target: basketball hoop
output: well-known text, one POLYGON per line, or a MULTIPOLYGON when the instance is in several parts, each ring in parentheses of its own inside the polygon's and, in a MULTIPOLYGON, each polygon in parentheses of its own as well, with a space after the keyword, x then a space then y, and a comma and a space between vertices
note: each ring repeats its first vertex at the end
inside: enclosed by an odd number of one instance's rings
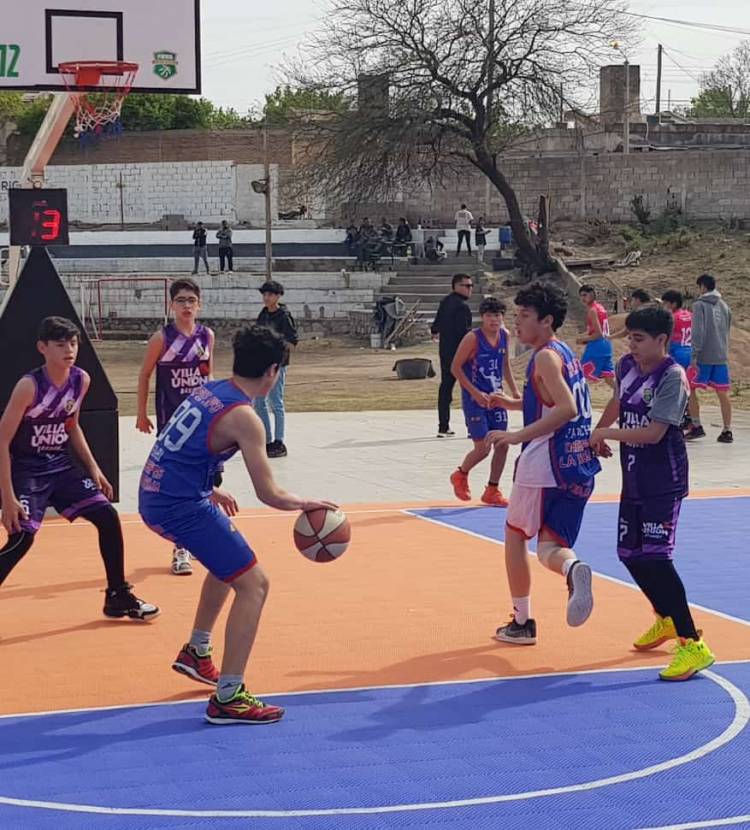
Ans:
POLYGON ((75 126, 74 130, 76 138, 98 137, 104 134, 118 134, 122 132, 120 118, 123 104, 132 87, 139 64, 122 61, 74 61, 60 63, 58 68, 68 92, 72 94, 75 110, 75 126))

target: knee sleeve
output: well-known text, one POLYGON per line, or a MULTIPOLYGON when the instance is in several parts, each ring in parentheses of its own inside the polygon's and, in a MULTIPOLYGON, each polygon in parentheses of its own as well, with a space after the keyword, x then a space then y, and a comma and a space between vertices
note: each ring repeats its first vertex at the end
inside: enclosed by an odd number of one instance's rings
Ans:
POLYGON ((10 535, 5 545, 0 550, 0 586, 10 573, 32 546, 34 539, 34 535, 25 531, 10 535))
POLYGON ((537 547, 537 556, 540 562, 545 568, 549 569, 551 557, 560 549, 560 545, 556 542, 552 541, 539 541, 537 547))

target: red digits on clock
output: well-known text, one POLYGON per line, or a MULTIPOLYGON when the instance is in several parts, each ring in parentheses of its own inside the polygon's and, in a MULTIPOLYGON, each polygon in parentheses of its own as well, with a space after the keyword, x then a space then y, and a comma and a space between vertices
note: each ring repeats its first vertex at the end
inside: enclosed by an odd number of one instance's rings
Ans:
POLYGON ((59 210, 55 209, 45 209, 42 214, 45 220, 40 224, 44 232, 40 235, 41 241, 53 241, 58 239, 60 233, 61 219, 61 214, 59 210))

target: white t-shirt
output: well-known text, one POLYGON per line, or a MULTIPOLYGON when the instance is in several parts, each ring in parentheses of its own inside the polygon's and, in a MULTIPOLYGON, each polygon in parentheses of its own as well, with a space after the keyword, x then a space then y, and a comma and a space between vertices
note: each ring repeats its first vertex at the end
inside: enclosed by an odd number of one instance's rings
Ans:
POLYGON ((473 220, 473 216, 469 210, 465 209, 461 209, 455 213, 456 230, 471 230, 471 223, 473 220))

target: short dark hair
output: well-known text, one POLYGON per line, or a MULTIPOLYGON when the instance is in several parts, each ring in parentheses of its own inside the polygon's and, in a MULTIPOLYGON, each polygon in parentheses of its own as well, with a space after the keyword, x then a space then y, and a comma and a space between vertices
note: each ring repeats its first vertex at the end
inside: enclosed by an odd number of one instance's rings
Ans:
POLYGON ((667 342, 671 337, 674 324, 674 319, 670 312, 661 307, 654 306, 637 310, 629 313, 625 321, 627 331, 641 331, 654 338, 660 335, 666 335, 667 342))
POLYGON ((643 303, 650 303, 651 299, 650 295, 643 289, 638 288, 633 291, 630 296, 632 299, 636 299, 643 303))
POLYGON ((462 203, 460 207, 462 209, 466 209, 466 204, 464 203, 462 203))
POLYGON ((197 221, 196 225, 198 226, 202 226, 203 224, 203 222, 201 221, 197 221))
POLYGON ((256 379, 262 377, 269 367, 273 365, 282 365, 288 353, 288 345, 281 335, 271 329, 257 324, 240 329, 236 332, 233 339, 233 373, 241 378, 256 379))
POLYGON ((479 314, 482 315, 486 313, 501 314, 505 314, 507 310, 507 306, 505 302, 494 297, 490 296, 482 299, 479 306, 479 314))
POLYGON ((715 290, 716 286, 716 279, 711 275, 707 274, 703 274, 699 276, 696 282, 697 285, 705 287, 707 291, 711 291, 715 290))
POLYGON ((595 298, 596 294, 596 290, 592 285, 588 284, 582 284, 579 289, 579 294, 584 293, 591 293, 595 298))
POLYGON ((52 341, 68 341, 76 338, 80 338, 80 330, 72 321, 66 318, 58 316, 51 316, 42 320, 38 330, 37 340, 46 343, 52 341))
POLYGON ((566 294, 561 288, 550 282, 543 282, 537 281, 517 293, 514 301, 516 306, 527 308, 534 308, 540 321, 547 316, 552 316, 552 328, 554 332, 565 322, 568 306, 566 294))
POLYGON ((259 289, 259 293, 270 293, 280 295, 284 295, 284 288, 282 284, 276 281, 266 281, 259 289))
POLYGON ((453 276, 452 281, 452 288, 455 289, 456 285, 460 282, 466 279, 472 279, 470 275, 463 273, 458 273, 453 276))
POLYGON ((682 293, 676 290, 667 290, 662 294, 661 299, 663 302, 667 302, 672 304, 678 308, 682 308, 684 300, 682 293))
POLYGON ((172 282, 169 289, 170 299, 174 300, 177 295, 180 291, 188 291, 195 294, 199 299, 201 295, 201 291, 199 286, 196 281, 187 277, 183 277, 172 282))

